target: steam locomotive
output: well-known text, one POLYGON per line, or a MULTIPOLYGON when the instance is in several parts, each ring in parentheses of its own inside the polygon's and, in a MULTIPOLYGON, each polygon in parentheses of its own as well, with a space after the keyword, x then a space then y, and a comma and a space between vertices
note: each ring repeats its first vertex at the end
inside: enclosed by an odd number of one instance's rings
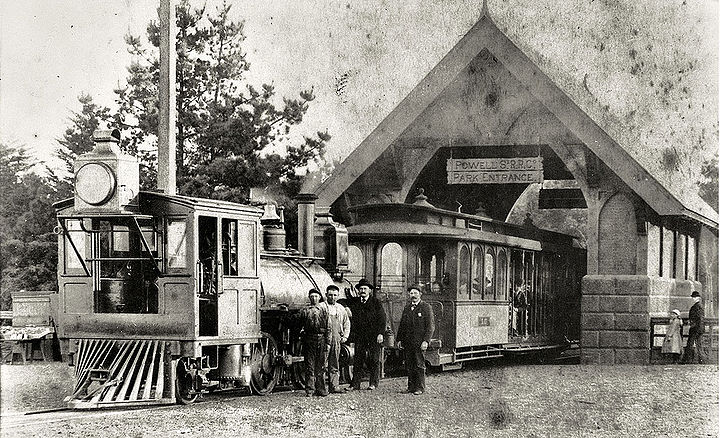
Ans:
POLYGON ((282 214, 271 204, 260 207, 213 200, 140 191, 138 161, 118 151, 119 131, 99 131, 94 134, 95 149, 75 160, 75 197, 56 204, 59 240, 57 332, 63 354, 74 363, 76 384, 67 404, 78 409, 195 401, 202 391, 248 387, 256 394, 269 394, 277 384, 303 385, 301 344, 292 317, 306 302, 309 288, 324 290, 330 284, 338 284, 343 295, 348 288, 339 274, 347 264, 347 235, 344 227, 329 221, 316 225, 322 242, 342 247, 325 250, 326 258, 307 257, 286 248, 282 214))
MULTIPOLYGON (((140 191, 138 162, 118 150, 119 131, 99 131, 94 135, 95 149, 75 160, 75 197, 56 204, 59 240, 57 332, 63 354, 75 365, 75 386, 67 404, 76 409, 170 403, 193 403, 202 392, 246 387, 256 394, 267 395, 278 385, 304 386, 302 347, 294 316, 305 305, 309 288, 323 290, 332 283, 340 287, 340 302, 352 299, 353 284, 361 278, 371 278, 388 317, 384 354, 388 368, 400 357, 394 341, 409 284, 421 284, 423 299, 433 306, 437 328, 425 357, 429 364, 444 369, 458 369, 465 361, 542 351, 559 352, 579 338, 580 280, 584 274, 585 252, 571 236, 490 219, 481 213, 472 215, 435 208, 421 193, 413 204, 397 203, 350 206, 349 228, 335 222, 327 210, 315 212, 311 195, 299 201, 299 239, 314 257, 286 248, 282 214, 270 204, 259 207, 207 199, 140 191)), ((353 346, 343 345, 341 371, 346 380, 352 376, 353 346)))

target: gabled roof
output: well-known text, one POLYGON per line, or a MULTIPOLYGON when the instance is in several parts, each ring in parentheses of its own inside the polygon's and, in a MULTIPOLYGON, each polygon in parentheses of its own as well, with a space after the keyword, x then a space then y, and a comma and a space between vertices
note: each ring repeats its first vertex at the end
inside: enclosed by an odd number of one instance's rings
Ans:
POLYGON ((584 111, 524 53, 499 29, 484 9, 482 17, 450 51, 371 133, 335 170, 332 175, 315 190, 319 205, 331 205, 413 122, 443 91, 446 86, 485 48, 497 57, 512 75, 527 87, 531 94, 540 102, 653 209, 660 215, 686 216, 711 226, 717 229, 717 213, 697 196, 690 196, 682 202, 645 168, 608 132, 612 132, 609 126, 603 126, 584 111))

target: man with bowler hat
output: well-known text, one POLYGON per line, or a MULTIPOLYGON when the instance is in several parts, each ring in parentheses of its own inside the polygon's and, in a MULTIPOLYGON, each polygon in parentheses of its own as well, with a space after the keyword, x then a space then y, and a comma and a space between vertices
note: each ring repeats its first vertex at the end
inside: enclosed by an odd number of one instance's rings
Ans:
POLYGON ((698 364, 706 362, 705 357, 705 353, 703 345, 702 338, 704 331, 704 310, 701 301, 701 294, 697 291, 693 291, 691 296, 695 302, 689 311, 689 335, 685 351, 685 358, 684 363, 688 363, 696 360, 698 364), (694 357, 690 360, 691 351, 694 351, 694 357))
POLYGON ((434 330, 434 316, 431 306, 426 302, 421 300, 421 287, 416 284, 407 289, 410 299, 403 311, 397 335, 398 343, 398 348, 403 349, 405 364, 408 376, 408 383, 407 392, 418 396, 425 391, 425 362, 424 353, 427 349, 434 330))
POLYGON ((316 289, 310 289, 308 294, 310 303, 300 311, 301 331, 303 335, 303 342, 306 370, 306 381, 305 390, 308 397, 313 395, 324 396, 328 395, 325 382, 325 354, 329 350, 330 342, 328 327, 328 314, 327 305, 321 304, 322 294, 316 289))
POLYGON ((350 303, 350 309, 352 317, 351 339, 355 344, 354 366, 352 384, 348 390, 359 390, 361 379, 365 371, 369 371, 369 385, 368 390, 373 390, 378 387, 380 378, 380 364, 381 346, 383 342, 386 328, 386 317, 385 312, 380 302, 370 294, 375 287, 365 279, 361 279, 356 286, 359 297, 353 299, 350 303))

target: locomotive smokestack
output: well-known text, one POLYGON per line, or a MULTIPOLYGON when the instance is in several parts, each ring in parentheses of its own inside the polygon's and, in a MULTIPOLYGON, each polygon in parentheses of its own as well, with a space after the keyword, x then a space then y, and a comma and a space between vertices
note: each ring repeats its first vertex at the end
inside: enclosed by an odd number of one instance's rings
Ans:
POLYGON ((298 250, 302 253, 308 256, 314 256, 314 237, 315 203, 317 196, 311 193, 301 193, 296 198, 298 205, 298 250))
POLYGON ((176 139, 175 135, 176 115, 176 98, 175 94, 176 74, 176 56, 175 39, 176 35, 175 0, 160 0, 159 16, 160 28, 159 113, 158 140, 158 188, 168 195, 176 195, 176 139))

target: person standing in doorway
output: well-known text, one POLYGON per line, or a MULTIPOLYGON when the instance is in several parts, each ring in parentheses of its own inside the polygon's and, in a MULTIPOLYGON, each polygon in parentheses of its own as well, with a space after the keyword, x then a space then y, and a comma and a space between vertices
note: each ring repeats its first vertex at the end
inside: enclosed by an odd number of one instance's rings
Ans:
POLYGON ((416 284, 407 289, 410 300, 403 311, 397 335, 398 341, 397 346, 404 351, 404 357, 408 380, 407 392, 419 395, 425 391, 425 362, 424 353, 428 348, 434 329, 434 315, 431 306, 426 302, 421 300, 421 287, 416 284))
POLYGON ((525 282, 520 279, 513 296, 513 304, 516 318, 515 327, 515 335, 526 337, 527 335, 527 310, 529 306, 527 294, 527 290, 525 282))
POLYGON ((324 377, 325 365, 325 352, 329 349, 330 341, 328 326, 328 313, 327 306, 321 303, 322 296, 318 290, 311 288, 308 294, 310 302, 300 313, 301 329, 303 336, 303 342, 306 370, 306 381, 305 390, 308 397, 313 395, 328 396, 324 377))
POLYGON ((371 292, 375 287, 365 279, 361 279, 356 286, 359 296, 351 301, 350 307, 352 318, 352 324, 351 337, 355 344, 354 370, 352 384, 348 390, 359 390, 361 379, 365 371, 369 371, 369 383, 368 390, 373 390, 378 387, 380 379, 380 356, 382 352, 381 346, 384 340, 384 335, 386 327, 386 314, 380 302, 375 297, 371 296, 371 292))
POLYGON ((704 328, 704 310, 701 301, 701 294, 697 291, 693 291, 691 296, 695 302, 689 311, 689 334, 686 346, 683 363, 687 363, 696 362, 701 364, 706 362, 704 352, 703 340, 704 328), (689 357, 692 353, 693 357, 689 357))
POLYGON ((336 302, 339 295, 339 289, 336 285, 331 285, 326 288, 326 304, 328 312, 329 349, 327 353, 327 368, 329 376, 329 393, 338 393, 342 392, 339 388, 339 360, 341 348, 341 344, 346 342, 351 329, 350 319, 344 306, 336 302))

